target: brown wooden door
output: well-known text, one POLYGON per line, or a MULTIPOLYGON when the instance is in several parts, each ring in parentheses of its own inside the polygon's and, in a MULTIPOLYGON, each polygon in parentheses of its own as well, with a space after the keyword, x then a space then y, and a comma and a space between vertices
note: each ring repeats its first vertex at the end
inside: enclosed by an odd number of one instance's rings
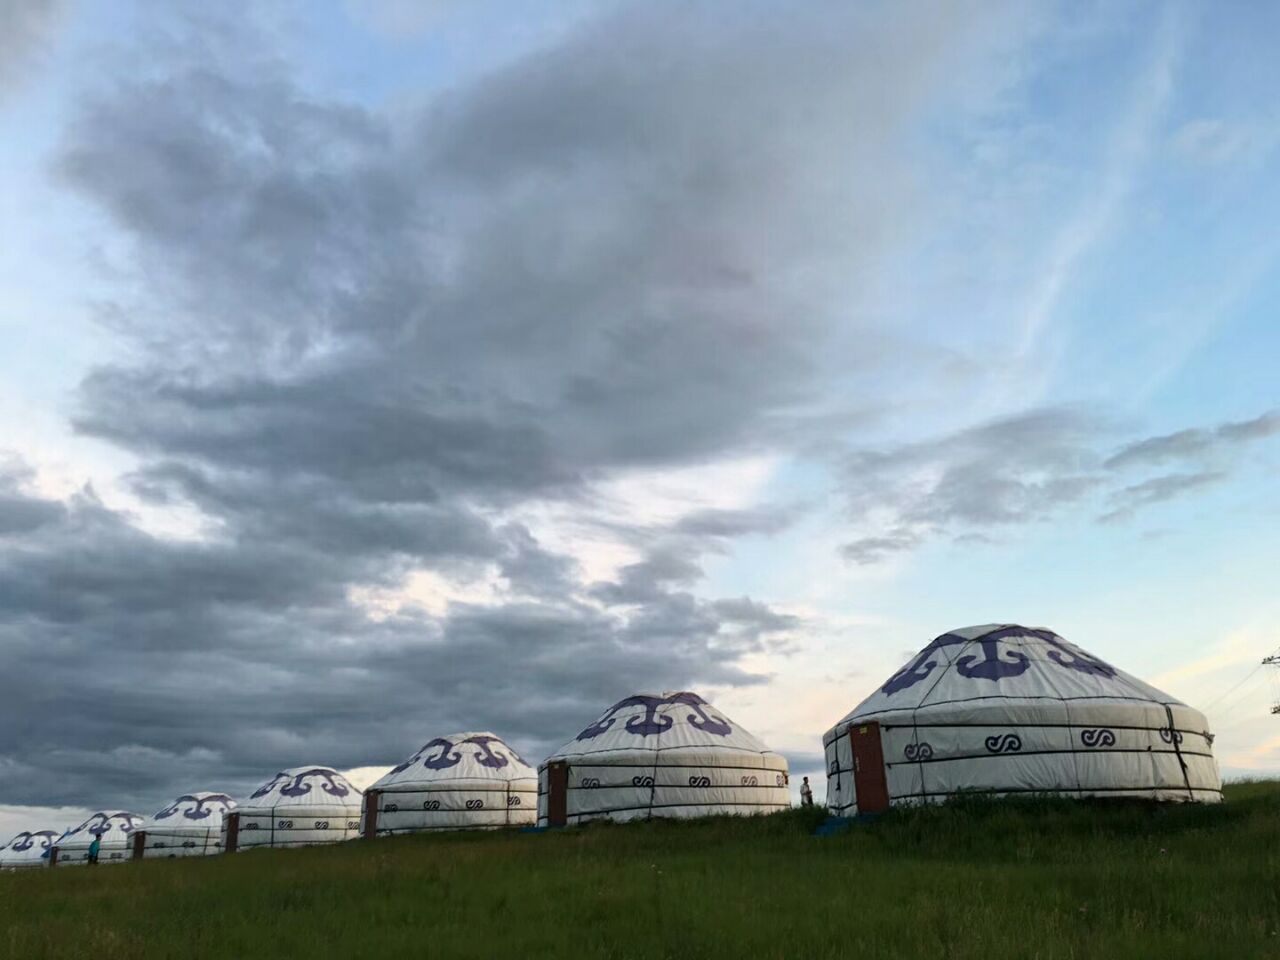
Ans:
POLYGON ((849 733, 852 749, 857 809, 859 813, 878 813, 889 808, 889 800, 879 724, 874 722, 853 725, 849 733))
POLYGON ((135 831, 132 835, 132 859, 137 860, 143 859, 145 846, 146 835, 146 831, 135 831))
POLYGON ((224 852, 229 853, 233 853, 237 851, 238 844, 239 822, 240 816, 238 812, 231 812, 226 815, 226 823, 227 827, 225 848, 224 852))
POLYGON ((376 839, 380 800, 381 795, 380 791, 370 789, 364 795, 364 839, 376 839))
POLYGON ((556 827, 565 826, 567 822, 567 797, 569 768, 567 763, 563 761, 556 761, 548 765, 548 825, 556 827))

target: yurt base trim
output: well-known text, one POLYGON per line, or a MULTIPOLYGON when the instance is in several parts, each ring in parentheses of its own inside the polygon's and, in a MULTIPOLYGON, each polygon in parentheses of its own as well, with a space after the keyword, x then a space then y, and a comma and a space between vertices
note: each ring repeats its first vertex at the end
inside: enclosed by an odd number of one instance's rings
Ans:
MULTIPOLYGON (((916 792, 892 796, 892 800, 895 804, 903 801, 977 797, 996 798, 1008 795, 1026 795, 1050 797, 1086 797, 1099 794, 1116 794, 1149 799, 1156 794, 1172 797, 1184 795, 1189 792, 1206 794, 1221 799, 1222 791, 1207 788, 1164 785, 1148 787, 1102 787, 1080 788, 1064 787, 1056 789, 1002 787, 998 789, 969 789, 952 791, 916 792)), ((831 809, 848 809, 856 807, 856 802, 842 807, 834 807, 831 809)))
MULTIPOLYGON (((1091 729, 1100 726, 1115 730, 1135 730, 1159 733, 1167 735, 1171 729, 1167 726, 1157 726, 1110 723, 1092 725, 1079 722, 1037 722, 1023 721, 1016 725, 1021 728, 1066 728, 1091 729)), ((947 720, 936 722, 925 721, 898 723, 888 723, 878 720, 881 730, 921 728, 937 728, 992 727, 1000 725, 989 721, 972 721, 947 720)), ((1203 736, 1203 731, 1180 727, 1176 727, 1176 732, 1198 736, 1203 736)), ((847 734, 847 729, 865 722, 856 719, 845 725, 840 737, 847 734)))
MULTIPOLYGON (((1099 699, 1096 695, 1052 696, 1037 695, 1027 696, 985 693, 981 696, 974 698, 956 698, 932 700, 923 705, 931 708, 956 704, 968 704, 980 702, 1008 700, 1022 702, 1029 702, 1043 701, 1052 703, 1090 701, 1095 701, 1099 699)), ((1168 704, 1139 696, 1130 696, 1108 693, 1105 698, 1107 702, 1120 703, 1135 703, 1156 704, 1162 707, 1168 704)), ((909 712, 919 707, 888 708, 885 712, 909 712)))
POLYGON ((429 786, 417 786, 413 785, 401 787, 378 789, 379 796, 394 796, 398 794, 427 794, 431 793, 446 794, 463 793, 470 794, 474 793, 517 794, 532 792, 527 789, 523 790, 500 787, 479 787, 448 785, 440 786, 433 784, 429 786))
POLYGON ((791 805, 789 801, 776 803, 763 801, 717 801, 706 803, 673 803, 647 804, 585 811, 567 814, 570 819, 577 817, 602 817, 617 813, 626 813, 636 811, 683 808, 715 809, 729 807, 772 808, 776 810, 789 809, 791 805))
MULTIPOLYGON (((1149 732, 1157 734, 1166 742, 1175 735, 1205 738, 1206 731, 1181 727, 1138 725, 1115 723, 1092 724, 1076 722, 1037 722, 1019 721, 1014 725, 1018 730, 1031 729, 1063 729, 1083 731, 1097 729, 1149 732)), ((890 722, 876 721, 882 731, 963 728, 989 728, 994 729, 1009 726, 995 721, 978 721, 972 722, 947 720, 936 722, 890 722)), ((873 721, 855 719, 840 726, 837 735, 825 737, 824 746, 828 747, 833 743, 848 736, 850 729, 873 721)), ((1086 749, 1077 752, 1097 752, 1086 749)))
MULTIPOLYGON (((697 763, 628 763, 598 762, 594 763, 589 760, 575 758, 567 767, 588 767, 616 769, 640 769, 640 771, 651 771, 656 768, 660 771, 706 771, 711 768, 715 771, 739 771, 756 775, 763 773, 782 773, 781 769, 759 765, 755 767, 725 767, 721 764, 697 763)), ((908 722, 900 726, 911 726, 908 722)))
POLYGON ((531 818, 524 822, 516 823, 475 824, 400 827, 394 828, 378 827, 375 834, 379 837, 419 833, 473 831, 516 829, 531 825, 535 821, 531 818))
MULTIPOLYGON (((1212 753, 1187 750, 1154 750, 1143 748, 1089 748, 1078 750, 1021 750, 1004 753, 985 752, 941 757, 931 757, 920 759, 906 759, 885 764, 886 768, 898 766, 936 764, 961 760, 988 759, 1015 759, 1024 757, 1046 755, 1078 755, 1091 756, 1113 754, 1136 754, 1212 758, 1212 753)), ((840 767, 838 772, 853 772, 850 768, 840 767)))

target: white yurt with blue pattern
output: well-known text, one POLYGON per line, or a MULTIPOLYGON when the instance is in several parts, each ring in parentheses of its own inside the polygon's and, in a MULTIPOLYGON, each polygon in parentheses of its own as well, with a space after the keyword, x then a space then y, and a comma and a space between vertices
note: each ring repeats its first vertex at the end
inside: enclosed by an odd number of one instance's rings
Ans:
POLYGON ((0 849, 0 870, 13 870, 37 868, 44 868, 49 866, 51 850, 59 837, 59 832, 52 830, 21 831, 0 849))
POLYGON ((682 691, 657 694, 641 693, 620 700, 539 766, 538 824, 544 826, 572 825, 596 819, 626 820, 717 815, 747 815, 771 813, 790 807, 787 761, 696 693, 682 691))
POLYGON ((95 837, 100 838, 98 864, 124 863, 131 856, 130 843, 131 835, 143 818, 133 813, 122 811, 101 811, 94 814, 78 826, 62 835, 54 845, 57 851, 55 866, 87 865, 90 857, 90 846, 95 837))
POLYGON ((828 807, 838 815, 866 812, 869 797, 886 789, 891 805, 936 802, 961 794, 1141 797, 1159 800, 1213 802, 1221 800, 1221 781, 1212 750, 1213 737, 1204 714, 1045 629, 1008 624, 993 624, 952 630, 936 638, 823 736, 828 777, 828 807), (885 778, 878 784, 862 766, 855 770, 855 740, 877 729, 885 778), (856 783, 860 780, 867 795, 859 806, 856 783))
POLYGON ((134 835, 142 834, 142 859, 173 858, 216 854, 222 852, 221 837, 224 815, 236 807, 235 801, 225 793, 213 792, 195 792, 181 795, 164 808, 138 826, 134 835))
MULTIPOLYGON (((236 852, 260 847, 297 847, 341 842, 358 836, 363 793, 333 768, 311 765, 281 770, 246 798, 240 800, 232 813, 237 820, 236 852)), ((232 816, 226 816, 223 823, 223 848, 227 850, 227 833, 232 816)))
POLYGON ((369 835, 369 815, 374 814, 374 833, 378 836, 421 831, 493 828, 531 825, 536 821, 537 772, 506 743, 491 732, 462 732, 434 738, 372 785, 366 793, 362 832, 369 835))

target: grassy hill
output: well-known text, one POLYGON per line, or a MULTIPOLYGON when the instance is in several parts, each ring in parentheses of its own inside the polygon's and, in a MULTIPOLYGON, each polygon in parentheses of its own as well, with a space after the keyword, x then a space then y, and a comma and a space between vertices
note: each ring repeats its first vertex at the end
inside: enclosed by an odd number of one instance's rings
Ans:
POLYGON ((1152 806, 1140 803, 988 802, 892 813, 833 838, 812 838, 813 817, 799 810, 767 818, 593 826, 538 834, 455 834, 354 842, 335 847, 0 876, 0 955, 22 958, 456 957, 769 958, 1099 958, 1280 957, 1280 783, 1260 782, 1229 786, 1228 803, 1217 807, 1152 806))

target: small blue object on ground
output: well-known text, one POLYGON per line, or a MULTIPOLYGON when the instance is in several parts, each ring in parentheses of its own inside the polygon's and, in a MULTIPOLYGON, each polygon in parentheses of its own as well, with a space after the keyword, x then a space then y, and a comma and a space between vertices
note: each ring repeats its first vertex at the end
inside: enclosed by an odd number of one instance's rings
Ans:
POLYGON ((827 837, 839 834, 848 830, 852 824, 851 818, 831 816, 818 825, 813 832, 813 836, 820 837, 827 837))
POLYGON ((854 825, 858 823, 867 823, 877 818, 880 814, 859 814, 854 817, 846 817, 830 816, 814 830, 812 835, 816 837, 829 837, 844 833, 854 825))

